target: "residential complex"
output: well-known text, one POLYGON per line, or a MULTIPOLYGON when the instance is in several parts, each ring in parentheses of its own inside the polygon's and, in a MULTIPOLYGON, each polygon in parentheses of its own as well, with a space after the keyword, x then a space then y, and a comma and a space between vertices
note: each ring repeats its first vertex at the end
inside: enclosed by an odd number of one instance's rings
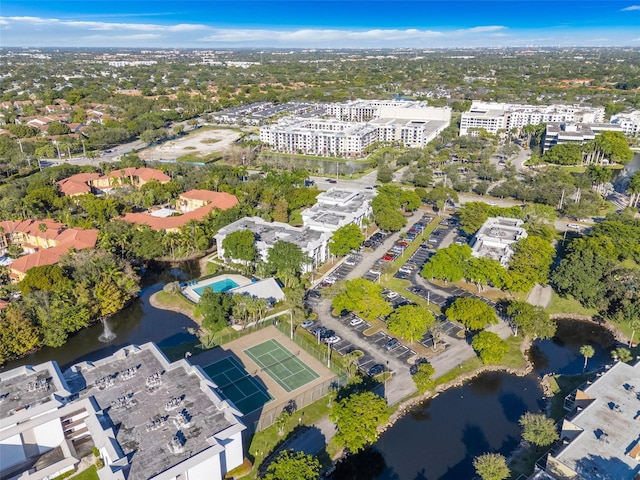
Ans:
POLYGON ((470 111, 462 114, 460 128, 460 135, 473 135, 481 128, 492 134, 496 134, 500 130, 519 129, 527 125, 534 125, 553 122, 582 123, 595 123, 604 122, 604 107, 588 107, 573 105, 526 105, 486 102, 473 102, 470 111))
POLYGON ((622 113, 611 117, 611 123, 614 124, 619 125, 625 135, 632 136, 636 136, 640 135, 640 110, 636 110, 632 112, 622 113))
POLYGON ((640 361, 633 366, 622 362, 617 362, 613 367, 585 388, 580 388, 567 399, 572 413, 564 420, 561 430, 561 445, 549 453, 542 471, 532 477, 538 479, 570 480, 578 478, 584 480, 598 480, 602 479, 631 480, 637 479, 640 473, 640 361))
POLYGON ((371 215, 371 200, 376 195, 374 191, 364 191, 341 188, 332 188, 319 194, 316 198, 317 203, 311 207, 306 209, 301 213, 304 225, 317 230, 331 233, 344 225, 353 224, 363 227, 363 221, 371 215))
POLYGON ((359 101, 325 105, 324 110, 329 119, 314 117, 285 117, 275 124, 263 126, 260 130, 260 140, 277 151, 288 153, 302 153, 326 156, 361 157, 369 146, 377 142, 393 142, 412 147, 424 147, 450 124, 451 112, 450 108, 439 108, 429 107, 423 102, 395 101, 379 101, 357 100, 359 101))
POLYGON ((67 196, 73 196, 91 193, 107 193, 114 189, 129 186, 135 188, 140 188, 151 180, 155 180, 162 184, 169 182, 171 178, 159 170, 145 167, 141 168, 135 168, 131 167, 112 171, 106 175, 101 175, 97 173, 80 173, 64 179, 57 182, 61 193, 67 196))
POLYGON ((340 188, 332 188, 318 195, 316 204, 309 208, 302 211, 303 227, 295 227, 279 222, 267 222, 257 217, 244 218, 222 228, 218 232, 215 236, 219 257, 225 259, 225 252, 223 246, 223 242, 227 235, 236 231, 248 229, 256 234, 256 246, 260 257, 265 261, 268 257, 268 252, 279 239, 296 244, 309 258, 309 263, 303 266, 303 271, 309 271, 323 263, 329 258, 328 245, 329 240, 334 232, 341 227, 350 224, 355 224, 362 227, 364 219, 371 215, 371 200, 375 195, 375 191, 364 191, 340 188))
POLYGON ((246 429, 241 420, 241 414, 232 403, 221 398, 218 388, 200 368, 183 359, 171 364, 156 345, 148 343, 140 346, 128 346, 110 356, 94 362, 81 362, 62 373, 55 362, 20 367, 0 373, 0 385, 3 395, 0 407, 0 475, 3 479, 37 480, 53 478, 75 468, 83 456, 91 454, 94 446, 105 465, 97 471, 100 480, 222 480, 227 472, 240 465, 244 458, 242 432, 246 429))
POLYGON ((512 245, 521 239, 527 237, 527 231, 521 226, 525 223, 519 219, 500 217, 493 217, 487 219, 475 235, 471 243, 472 252, 473 256, 493 259, 499 261, 504 267, 508 266, 509 261, 513 255, 512 245))
POLYGON ((241 230, 251 230, 255 235, 255 244, 259 257, 263 260, 267 260, 269 251, 277 241, 285 241, 297 245, 310 260, 302 266, 303 272, 311 271, 326 261, 329 257, 328 248, 328 242, 331 235, 327 233, 306 226, 302 227, 294 227, 282 222, 268 222, 258 217, 245 217, 220 229, 214 237, 216 241, 218 256, 222 259, 230 259, 225 256, 225 250, 223 246, 223 241, 230 233, 241 230))
POLYGON ((0 255, 4 254, 10 245, 16 245, 22 248, 25 253, 8 265, 10 276, 13 281, 22 280, 30 268, 47 265, 56 264, 64 254, 68 253, 70 249, 78 250, 95 247, 98 235, 98 230, 88 230, 77 228, 67 228, 64 224, 48 219, 37 220, 5 221, 0 222, 0 255))
POLYGON ((553 122, 547 124, 542 144, 543 153, 552 147, 559 144, 574 143, 580 144, 595 139, 596 136, 603 131, 623 132, 621 126, 613 123, 561 123, 553 122))
POLYGON ((236 196, 225 192, 215 192, 207 190, 190 190, 179 195, 175 209, 169 208, 162 208, 154 210, 149 213, 128 213, 123 216, 121 220, 136 224, 141 224, 149 226, 152 230, 176 231, 185 225, 190 221, 202 221, 215 209, 226 210, 238 204, 238 200, 236 196))

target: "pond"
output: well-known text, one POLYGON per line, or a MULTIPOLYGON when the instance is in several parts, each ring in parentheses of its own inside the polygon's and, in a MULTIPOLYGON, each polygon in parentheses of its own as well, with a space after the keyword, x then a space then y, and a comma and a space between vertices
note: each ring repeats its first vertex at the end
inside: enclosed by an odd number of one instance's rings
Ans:
POLYGON ((115 336, 107 342, 100 338, 106 332, 103 324, 99 323, 78 332, 70 337, 66 344, 58 348, 46 347, 32 354, 4 365, 1 370, 8 370, 22 365, 37 364, 52 360, 56 360, 63 370, 79 361, 94 360, 109 355, 129 344, 141 344, 151 341, 156 342, 162 347, 170 347, 195 338, 186 330, 197 325, 188 317, 181 314, 155 308, 149 304, 149 297, 162 289, 165 283, 178 280, 182 281, 197 278, 199 274, 197 262, 183 262, 175 266, 168 264, 157 264, 143 277, 143 286, 138 298, 129 306, 106 320, 108 328, 115 336))
POLYGON ((531 355, 535 368, 532 374, 522 377, 501 373, 485 373, 463 386, 449 390, 415 407, 382 435, 374 447, 382 453, 387 467, 378 480, 455 480, 473 478, 475 472, 472 464, 474 457, 489 452, 498 452, 508 457, 519 444, 521 431, 518 422, 519 417, 527 411, 539 412, 544 408, 542 391, 539 385, 539 377, 549 372, 566 373, 582 373, 583 359, 579 352, 580 346, 587 343, 593 345, 596 353, 589 361, 589 368, 596 368, 610 362, 609 349, 613 340, 608 331, 598 325, 561 319, 556 337, 552 340, 536 342, 531 355))

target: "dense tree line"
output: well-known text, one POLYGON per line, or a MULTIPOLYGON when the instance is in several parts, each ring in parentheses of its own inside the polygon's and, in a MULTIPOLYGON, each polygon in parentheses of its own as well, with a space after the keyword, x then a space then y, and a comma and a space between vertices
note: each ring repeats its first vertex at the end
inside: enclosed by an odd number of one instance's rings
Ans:
POLYGON ((567 250, 566 254, 553 273, 552 278, 554 286, 561 295, 571 296, 582 303, 585 307, 596 308, 603 317, 629 323, 632 327, 637 324, 640 317, 640 297, 637 293, 640 288, 640 270, 636 267, 640 262, 640 221, 625 213, 618 213, 607 217, 605 221, 594 225, 591 232, 572 241, 567 250))
POLYGON ((12 301, 9 306, 0 313, 0 364, 42 346, 58 347, 64 344, 69 334, 88 326, 91 322, 108 316, 122 309, 137 293, 139 287, 138 278, 129 265, 110 253, 102 250, 85 250, 65 255, 58 265, 43 266, 30 269, 19 285, 22 295, 20 300, 12 301))

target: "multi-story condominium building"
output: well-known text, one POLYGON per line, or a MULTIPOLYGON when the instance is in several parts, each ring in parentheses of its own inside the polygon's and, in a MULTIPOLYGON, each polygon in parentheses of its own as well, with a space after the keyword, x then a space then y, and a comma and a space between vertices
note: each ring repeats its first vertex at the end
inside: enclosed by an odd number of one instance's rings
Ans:
POLYGON ((286 153, 306 153, 324 156, 341 156, 349 157, 360 156, 366 148, 378 140, 377 130, 374 126, 364 123, 352 123, 335 120, 325 120, 316 118, 310 119, 295 117, 281 120, 278 124, 263 126, 260 130, 260 140, 264 143, 271 145, 274 150, 286 153))
POLYGON ((499 217, 493 217, 487 219, 475 235, 471 244, 473 256, 493 259, 499 261, 504 267, 508 266, 509 261, 513 255, 512 245, 521 239, 527 237, 527 233, 523 226, 524 222, 518 219, 499 217))
POLYGON ((554 122, 547 124, 542 143, 543 153, 552 147, 559 144, 572 143, 580 144, 595 139, 596 135, 603 131, 613 131, 622 132, 622 126, 610 123, 581 123, 575 124, 554 122))
POLYGON ((277 124, 264 126, 260 129, 260 140, 275 150, 287 153, 302 153, 351 157, 362 156, 367 147, 376 142, 397 142, 413 147, 423 147, 432 140, 450 124, 451 112, 450 108, 440 108, 426 107, 423 102, 357 101, 343 104, 333 104, 325 106, 325 111, 334 118, 330 119, 290 117, 280 120, 277 124))
POLYGON ((536 465, 536 472, 531 478, 537 480, 599 480, 604 479, 627 480, 636 480, 640 476, 640 362, 630 365, 623 362, 618 362, 594 381, 579 388, 565 399, 565 408, 570 412, 562 423, 560 444, 549 452, 544 460, 536 465))
POLYGON ((128 346, 105 358, 96 361, 78 363, 62 374, 56 362, 20 367, 0 373, 0 388, 3 393, 0 405, 0 476, 4 479, 39 480, 53 478, 76 469, 82 457, 91 455, 94 446, 104 464, 96 472, 100 480, 222 480, 229 471, 242 464, 244 456, 242 434, 246 428, 241 421, 242 413, 228 400, 222 399, 217 387, 200 367, 193 366, 185 359, 170 363, 157 346, 148 343, 140 346, 128 346))
POLYGON ((495 134, 500 130, 519 129, 527 125, 536 125, 542 123, 559 122, 582 123, 596 123, 604 121, 604 107, 589 107, 565 105, 527 105, 485 102, 473 102, 469 112, 463 113, 461 118, 460 135, 470 135, 480 129, 484 129, 490 133, 495 134))
POLYGON ((632 136, 636 136, 640 135, 640 109, 635 111, 626 113, 622 113, 614 116, 611 119, 611 123, 614 124, 619 125, 625 135, 632 136))
POLYGON ((301 213, 304 225, 313 229, 331 234, 339 228, 349 224, 355 224, 362 228, 364 219, 369 217, 372 213, 371 206, 371 200, 375 195, 375 191, 363 191, 339 188, 332 188, 318 195, 316 204, 311 207, 306 209, 301 213))
POLYGON ((87 230, 79 228, 69 228, 64 224, 48 219, 30 220, 0 222, 0 255, 3 255, 10 245, 16 245, 22 248, 25 253, 8 265, 10 276, 13 281, 19 281, 23 279, 29 269, 35 267, 56 264, 64 254, 68 253, 70 249, 80 250, 87 248, 94 248, 97 242, 98 230, 87 230))
POLYGON ((255 235, 255 244, 259 257, 266 262, 268 258, 268 253, 278 240, 285 241, 297 245, 310 260, 302 266, 302 272, 309 272, 326 261, 329 257, 328 248, 328 242, 331 234, 305 226, 301 227, 294 227, 281 222, 268 222, 258 217, 245 217, 220 229, 214 237, 216 242, 219 258, 226 259, 223 241, 230 233, 241 230, 251 230, 255 235))
POLYGON ((160 170, 144 167, 138 168, 131 167, 127 168, 115 170, 106 175, 102 175, 97 173, 82 173, 71 176, 57 182, 62 195, 73 196, 89 193, 99 193, 108 192, 114 189, 126 186, 137 188, 141 187, 150 181, 154 180, 162 184, 170 182, 171 178, 160 170))

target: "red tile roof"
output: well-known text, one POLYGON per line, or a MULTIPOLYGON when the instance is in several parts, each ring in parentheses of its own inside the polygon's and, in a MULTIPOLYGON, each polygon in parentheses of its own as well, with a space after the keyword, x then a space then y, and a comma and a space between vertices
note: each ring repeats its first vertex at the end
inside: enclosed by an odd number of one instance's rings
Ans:
POLYGON ((50 219, 41 219, 39 220, 5 221, 0 223, 5 235, 13 233, 21 233, 44 239, 56 244, 49 248, 41 248, 34 253, 21 256, 8 267, 12 270, 24 273, 30 268, 37 266, 56 264, 60 258, 71 249, 77 250, 96 247, 98 235, 98 230, 86 230, 78 228, 66 228, 65 225, 50 219), (46 224, 47 228, 43 233, 40 229, 41 224, 46 224))
POLYGON ((159 170, 145 167, 139 168, 132 167, 113 171, 109 175, 103 176, 97 173, 85 173, 77 174, 57 182, 60 190, 64 195, 75 195, 92 192, 90 186, 94 181, 109 178, 137 177, 146 182, 150 180, 154 179, 161 183, 169 182, 171 178, 159 170))
POLYGON ((190 199, 203 201, 207 201, 214 205, 215 208, 226 209, 231 208, 239 203, 236 196, 225 192, 215 192, 207 190, 191 190, 181 194, 180 197, 186 199, 190 199))
POLYGON ((223 210, 229 209, 238 204, 237 198, 233 195, 223 192, 214 192, 203 190, 192 190, 182 194, 181 197, 201 200, 195 196, 200 195, 207 195, 210 203, 194 210, 178 216, 164 217, 155 217, 145 213, 129 213, 122 217, 122 220, 132 223, 147 225, 154 230, 171 230, 179 228, 185 225, 191 220, 202 221, 216 208, 223 210))

